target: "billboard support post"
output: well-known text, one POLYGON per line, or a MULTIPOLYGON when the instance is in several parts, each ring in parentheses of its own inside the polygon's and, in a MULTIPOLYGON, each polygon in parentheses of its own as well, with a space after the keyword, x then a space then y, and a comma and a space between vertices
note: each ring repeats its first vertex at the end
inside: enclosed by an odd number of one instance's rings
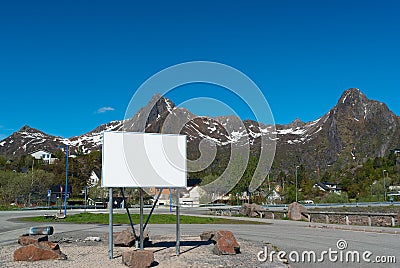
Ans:
POLYGON ((179 195, 179 188, 176 188, 176 255, 179 256, 180 252, 180 212, 179 195))
POLYGON ((109 259, 113 259, 113 197, 112 199, 113 193, 113 189, 111 188, 109 188, 109 259))
POLYGON ((145 230, 147 225, 154 210, 157 205, 159 199, 162 193, 163 188, 162 187, 159 191, 159 193, 155 201, 154 202, 150 212, 147 218, 143 228, 145 230))
POLYGON ((140 250, 143 250, 144 248, 144 239, 143 220, 143 189, 141 188, 139 189, 140 195, 140 250))

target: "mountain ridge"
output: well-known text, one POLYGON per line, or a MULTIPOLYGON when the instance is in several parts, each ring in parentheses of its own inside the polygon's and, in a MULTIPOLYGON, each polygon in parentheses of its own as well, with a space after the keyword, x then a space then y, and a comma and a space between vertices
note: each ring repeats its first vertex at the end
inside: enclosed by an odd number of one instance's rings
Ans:
POLYGON ((304 122, 297 118, 289 124, 272 126, 249 120, 242 120, 234 116, 219 116, 215 117, 197 116, 184 108, 176 107, 172 101, 159 95, 154 95, 147 105, 139 109, 133 117, 125 120, 116 120, 99 126, 88 132, 81 135, 68 138, 53 136, 36 129, 25 126, 0 142, 0 154, 9 157, 16 157, 40 149, 55 151, 59 145, 70 144, 72 152, 88 153, 93 150, 101 149, 102 131, 140 131, 162 133, 174 133, 179 132, 188 136, 188 152, 195 158, 200 156, 199 147, 201 142, 206 141, 208 148, 215 146, 226 152, 223 148, 235 145, 250 146, 252 152, 255 156, 261 145, 261 136, 276 139, 277 145, 274 166, 279 167, 288 172, 295 166, 299 164, 305 165, 310 169, 325 169, 335 164, 339 166, 352 161, 360 163, 367 157, 383 156, 391 149, 399 147, 400 143, 400 117, 394 114, 385 103, 369 99, 359 89, 351 88, 343 92, 336 105, 318 119, 308 122, 304 122))

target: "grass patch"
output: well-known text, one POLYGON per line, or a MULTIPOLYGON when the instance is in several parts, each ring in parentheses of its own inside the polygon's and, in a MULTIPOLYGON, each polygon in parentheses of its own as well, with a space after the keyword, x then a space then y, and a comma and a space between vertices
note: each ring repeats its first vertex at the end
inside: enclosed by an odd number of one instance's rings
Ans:
MULTIPOLYGON (((109 224, 109 215, 107 214, 79 213, 81 214, 68 215, 65 219, 50 219, 43 216, 17 218, 21 221, 38 222, 60 222, 82 224, 109 224)), ((233 219, 229 219, 208 217, 201 217, 180 215, 180 220, 181 224, 264 224, 266 223, 233 219)), ((149 224, 172 224, 176 223, 176 215, 168 214, 153 214, 150 219, 149 224)), ((129 224, 129 220, 127 214, 113 214, 113 224, 129 224)), ((140 222, 139 214, 131 214, 132 220, 135 224, 140 222)), ((143 220, 146 220, 147 215, 145 215, 143 220)))
POLYGON ((5 205, 0 205, 0 211, 7 211, 16 210, 17 208, 15 206, 5 205))

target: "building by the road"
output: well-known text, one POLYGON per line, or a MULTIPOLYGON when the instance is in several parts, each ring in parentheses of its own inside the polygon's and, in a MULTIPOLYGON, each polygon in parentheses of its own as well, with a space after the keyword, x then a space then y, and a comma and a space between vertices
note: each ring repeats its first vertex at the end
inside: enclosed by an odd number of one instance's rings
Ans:
POLYGON ((53 164, 58 158, 53 155, 52 153, 42 150, 37 150, 39 151, 32 152, 30 155, 36 159, 40 159, 44 161, 42 162, 49 164, 53 164))

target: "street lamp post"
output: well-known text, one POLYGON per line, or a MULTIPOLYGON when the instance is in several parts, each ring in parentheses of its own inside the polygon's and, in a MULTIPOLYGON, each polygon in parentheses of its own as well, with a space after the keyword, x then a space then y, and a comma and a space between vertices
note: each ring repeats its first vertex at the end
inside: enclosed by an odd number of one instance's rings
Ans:
POLYGON ((295 195, 295 201, 298 202, 298 170, 299 166, 296 166, 295 175, 296 192, 295 195))
POLYGON ((64 145, 66 146, 58 146, 58 148, 65 148, 66 162, 66 179, 64 195, 64 216, 68 215, 67 214, 67 203, 68 185, 68 155, 69 145, 64 145))
POLYGON ((384 201, 385 203, 387 198, 386 183, 386 178, 388 174, 388 171, 387 170, 383 170, 384 187, 384 201), (386 171, 386 175, 385 177, 385 173, 386 171))

